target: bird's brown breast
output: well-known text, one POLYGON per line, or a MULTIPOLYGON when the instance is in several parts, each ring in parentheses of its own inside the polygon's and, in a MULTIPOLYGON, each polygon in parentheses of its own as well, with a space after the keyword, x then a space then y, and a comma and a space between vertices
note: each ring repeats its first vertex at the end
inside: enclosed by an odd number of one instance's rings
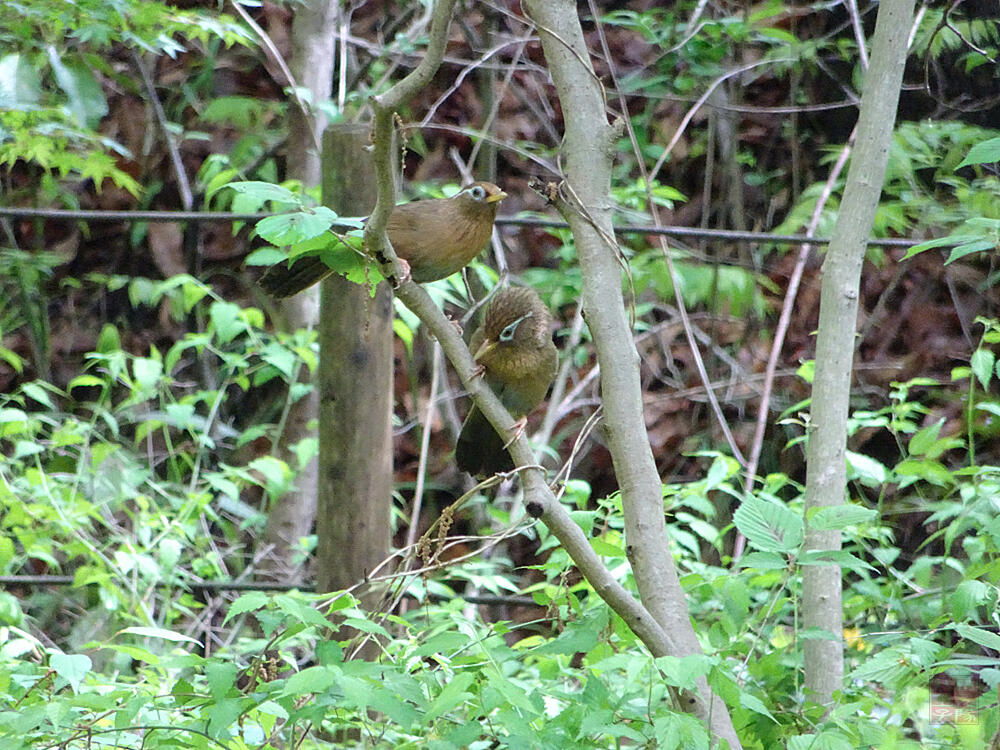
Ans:
POLYGON ((391 214, 387 227, 388 237, 398 256, 409 262, 413 280, 422 283, 446 277, 466 266, 490 241, 497 204, 480 204, 471 200, 443 199, 409 203, 398 206, 391 214))

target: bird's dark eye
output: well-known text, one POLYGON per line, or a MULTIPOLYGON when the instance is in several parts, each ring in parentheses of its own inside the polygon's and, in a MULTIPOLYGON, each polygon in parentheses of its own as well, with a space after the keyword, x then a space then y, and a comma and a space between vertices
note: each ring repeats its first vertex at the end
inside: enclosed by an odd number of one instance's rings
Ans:
POLYGON ((512 340, 519 324, 527 318, 532 316, 531 311, 506 326, 501 332, 498 338, 500 342, 508 342, 512 340))
POLYGON ((476 185, 468 189, 468 193, 475 199, 480 201, 486 199, 486 191, 482 186, 476 185))

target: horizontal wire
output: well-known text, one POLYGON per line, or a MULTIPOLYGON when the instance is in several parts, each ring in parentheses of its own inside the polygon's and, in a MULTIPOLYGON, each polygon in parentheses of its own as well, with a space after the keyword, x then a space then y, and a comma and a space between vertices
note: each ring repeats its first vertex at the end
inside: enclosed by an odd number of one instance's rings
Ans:
MULTIPOLYGON (((275 215, 271 213, 242 213, 187 211, 116 211, 53 209, 18 207, 0 207, 0 217, 21 218, 36 218, 48 221, 67 221, 172 223, 179 222, 254 222, 275 215)), ((711 239, 745 243, 769 243, 789 245, 813 244, 824 245, 831 243, 832 238, 719 229, 705 229, 690 227, 625 224, 614 227, 614 232, 622 234, 650 234, 695 239, 711 239)), ((563 229, 569 228, 567 223, 555 220, 501 216, 496 219, 497 225, 563 229)), ((907 248, 921 241, 904 238, 871 238, 867 241, 870 246, 907 248)), ((335 222, 334 226, 354 228, 352 224, 335 222)))
MULTIPOLYGON (((247 591, 280 592, 295 590, 310 592, 315 591, 315 585, 310 583, 293 584, 270 582, 217 581, 174 583, 166 581, 156 581, 153 585, 157 588, 171 588, 208 591, 247 591)), ((73 585, 74 577, 58 575, 10 575, 0 577, 0 587, 40 587, 45 586, 68 587, 73 585)), ((518 606, 538 606, 533 598, 524 596, 482 595, 457 596, 453 597, 427 594, 430 601, 445 601, 455 598, 461 599, 472 604, 492 605, 503 604, 518 606)))

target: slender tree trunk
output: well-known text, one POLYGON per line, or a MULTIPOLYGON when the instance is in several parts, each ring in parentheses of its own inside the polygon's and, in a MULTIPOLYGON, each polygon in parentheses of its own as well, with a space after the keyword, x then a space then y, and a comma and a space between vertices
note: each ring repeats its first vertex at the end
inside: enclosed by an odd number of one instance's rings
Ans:
MULTIPOLYGON (((806 517, 813 509, 844 504, 846 489, 846 435, 861 269, 883 183, 906 55, 907 38, 913 17, 913 0, 883 0, 879 7, 870 65, 863 89, 855 149, 850 165, 843 200, 824 264, 807 461, 806 517)), ((842 577, 839 565, 804 565, 802 607, 804 627, 826 631, 830 638, 810 638, 804 642, 805 685, 814 700, 829 705, 843 681, 842 612, 842 577)), ((806 529, 805 553, 840 550, 841 532, 806 529)))
MULTIPOLYGON (((310 533, 316 516, 317 462, 314 457, 298 475, 295 490, 287 493, 270 509, 262 542, 270 551, 260 564, 263 570, 278 581, 301 580, 301 566, 296 560, 299 540, 310 533)), ((297 85, 308 88, 315 103, 330 97, 334 58, 335 23, 338 5, 336 0, 308 0, 297 6, 292 28, 293 56, 290 66, 297 85)), ((305 186, 319 185, 321 171, 320 156, 317 144, 325 123, 325 118, 293 108, 287 158, 287 175, 301 180, 305 186)), ((279 456, 291 465, 296 465, 298 460, 293 449, 297 443, 314 435, 310 423, 318 418, 318 395, 314 390, 290 406, 285 429, 277 449, 279 456)), ((318 290, 310 290, 291 297, 282 303, 283 324, 290 330, 315 327, 320 310, 318 290)), ((299 378, 306 381, 312 374, 302 371, 299 378)))
MULTIPOLYGON (((510 435, 513 419, 477 371, 472 355, 459 333, 420 285, 411 280, 402 282, 396 290, 397 296, 435 336, 476 405, 499 432, 511 438, 510 453, 520 471, 527 513, 541 520, 558 539, 596 592, 628 625, 654 656, 683 653, 677 648, 677 638, 622 586, 596 553, 587 536, 554 495, 524 435, 510 435)), ((382 266, 385 273, 399 273, 385 238, 385 229, 394 194, 393 146, 394 112, 430 81, 442 60, 447 40, 449 22, 455 0, 438 0, 434 6, 427 50, 417 68, 383 94, 373 97, 373 157, 377 179, 379 200, 367 223, 365 233, 369 251, 378 250, 390 259, 382 266)), ((679 691, 683 709, 706 716, 718 707, 725 715, 723 719, 713 716, 709 725, 715 742, 724 739, 731 750, 741 747, 722 704, 717 702, 709 709, 704 699, 687 691, 679 691)), ((575 20, 574 6, 565 2, 555 10, 575 20)), ((663 619, 671 624, 686 622, 686 612, 663 619)), ((582 47, 577 23, 576 34, 571 34, 577 47, 582 47)), ((662 537, 659 541, 665 548, 666 540, 662 537)))
MULTIPOLYGON (((638 360, 624 306, 621 271, 612 237, 610 186, 613 151, 619 131, 608 123, 602 89, 591 65, 575 4, 572 0, 525 0, 524 5, 538 29, 545 57, 564 112, 575 114, 566 118, 562 154, 567 186, 564 212, 572 230, 583 274, 582 300, 585 318, 595 341, 602 379, 601 388, 607 438, 623 500, 627 541, 626 549, 644 605, 672 640, 671 653, 678 656, 701 653, 669 549, 663 508, 662 487, 644 426, 638 360)), ((712 694, 704 680, 700 681, 697 693, 682 693, 679 708, 696 714, 707 722, 714 738, 727 740, 731 748, 741 747, 725 705, 712 694)))

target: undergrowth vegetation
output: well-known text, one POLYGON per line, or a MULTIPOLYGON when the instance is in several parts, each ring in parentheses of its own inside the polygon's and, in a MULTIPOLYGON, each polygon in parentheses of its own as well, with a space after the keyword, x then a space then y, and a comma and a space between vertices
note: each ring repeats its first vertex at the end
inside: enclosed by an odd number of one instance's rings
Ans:
MULTIPOLYGON (((319 250, 331 225, 358 234, 283 173, 291 90, 257 56, 258 30, 225 14, 137 0, 7 0, 0 10, 0 205, 20 208, 175 209, 186 189, 204 210, 287 211, 254 228, 163 230, 163 226, 0 217, 0 741, 3 750, 371 748, 709 748, 704 724, 672 707, 672 695, 702 677, 727 704, 745 748, 810 750, 998 747, 1000 732, 1000 369, 996 251, 1000 229, 994 105, 968 93, 992 90, 1000 23, 927 7, 911 50, 928 76, 907 89, 875 225, 876 237, 925 241, 910 248, 871 246, 866 260, 848 460, 850 503, 805 518, 802 495, 819 256, 812 255, 787 339, 759 476, 747 493, 743 473, 718 436, 674 313, 675 292, 653 232, 634 230, 618 238, 672 551, 704 655, 654 658, 593 590, 547 528, 479 495, 464 508, 458 537, 425 537, 424 553, 347 591, 320 594, 256 581, 267 516, 318 449, 312 438, 292 446, 292 461, 275 458, 290 406, 310 389, 299 376, 318 367, 313 332, 276 333, 276 311, 239 269, 319 250), (801 571, 824 562, 842 566, 849 672, 837 706, 826 714, 802 688, 802 643, 825 635, 800 626, 801 571), (806 523, 843 532, 843 549, 817 556, 801 552, 806 523), (373 590, 382 606, 361 605, 373 590)), ((587 26, 592 51, 607 41, 620 68, 597 56, 598 77, 627 105, 612 195, 619 223, 649 225, 652 199, 668 225, 830 235, 844 183, 828 177, 854 125, 859 42, 841 10, 767 2, 740 13, 683 3, 620 3, 587 26)), ((492 164, 522 219, 540 218, 527 181, 556 167, 561 128, 522 18, 488 9, 504 44, 480 37, 472 10, 453 41, 451 68, 405 112, 404 170, 416 180, 407 197, 438 197, 458 187, 448 153, 496 147, 492 164), (495 57, 508 67, 494 136, 468 130, 470 116, 491 110, 475 76, 495 57)), ((600 405, 592 341, 577 309, 582 279, 569 230, 536 226, 505 231, 508 271, 536 289, 555 313, 571 403, 553 423, 539 455, 572 465, 555 490, 618 581, 635 592, 613 469, 595 425, 600 405)), ((693 313, 726 414, 741 441, 748 442, 759 380, 796 252, 761 238, 755 243, 699 238, 669 243, 684 300, 693 313)), ((333 120, 350 118, 422 53, 424 4, 398 2, 399 18, 384 19, 365 2, 352 9, 350 89, 342 100, 313 103, 333 120)), ((415 317, 399 309, 397 360, 411 377, 398 396, 396 540, 406 532, 416 451, 407 449, 427 396, 428 345, 415 317)), ((341 242, 338 269, 361 284, 377 283, 367 260, 341 242)), ((436 302, 457 314, 468 305, 463 282, 452 279, 429 286, 436 302)), ((292 32, 285 5, 241 3, 272 29, 292 32)), ((461 492, 444 468, 428 482, 437 514, 461 492)), ((497 283, 498 271, 476 262, 473 275, 484 287, 497 283)), ((306 536, 296 550, 307 561, 317 540, 306 536)), ((427 424, 439 448, 448 430, 427 424)))

